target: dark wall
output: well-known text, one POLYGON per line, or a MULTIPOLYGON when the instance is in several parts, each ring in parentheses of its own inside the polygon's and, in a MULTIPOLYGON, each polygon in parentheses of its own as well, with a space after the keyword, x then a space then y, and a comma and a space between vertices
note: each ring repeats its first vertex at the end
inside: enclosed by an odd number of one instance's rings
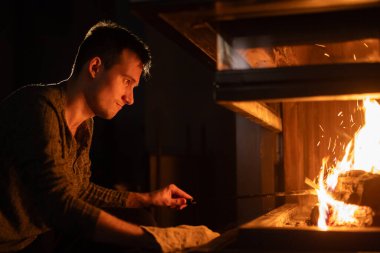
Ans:
MULTIPOLYGON (((109 18, 113 16, 113 6, 112 1, 92 1, 88 0, 82 1, 48 1, 44 0, 28 1, 11 1, 2 1, 1 16, 2 21, 1 38, 2 52, 6 53, 5 57, 2 61, 2 67, 6 67, 8 71, 2 74, 7 77, 8 89, 14 89, 27 83, 52 82, 66 78, 70 72, 71 65, 74 59, 75 52, 86 30, 95 22, 101 18, 109 18), (106 5, 102 2, 109 2, 110 4, 106 5)), ((6 87, 2 87, 2 91, 6 87)))
POLYGON ((235 114, 220 106, 213 99, 213 91, 214 71, 205 64, 178 45, 148 25, 145 28, 147 39, 152 49, 153 63, 151 82, 145 86, 146 92, 146 127, 147 147, 151 156, 158 155, 162 156, 160 171, 162 178, 171 177, 173 182, 189 192, 197 200, 198 204, 176 214, 176 219, 162 222, 175 223, 191 222, 195 224, 205 224, 217 228, 223 228, 234 222, 236 214, 234 199, 236 187, 236 160, 235 153, 236 149, 235 136, 235 114))

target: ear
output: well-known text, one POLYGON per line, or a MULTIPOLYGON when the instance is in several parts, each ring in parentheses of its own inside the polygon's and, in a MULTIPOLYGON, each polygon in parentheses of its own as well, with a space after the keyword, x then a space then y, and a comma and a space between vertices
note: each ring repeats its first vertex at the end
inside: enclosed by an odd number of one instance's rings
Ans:
POLYGON ((96 75, 100 70, 102 63, 101 59, 98 57, 94 57, 89 61, 88 68, 88 72, 90 75, 93 80, 96 76, 96 75))

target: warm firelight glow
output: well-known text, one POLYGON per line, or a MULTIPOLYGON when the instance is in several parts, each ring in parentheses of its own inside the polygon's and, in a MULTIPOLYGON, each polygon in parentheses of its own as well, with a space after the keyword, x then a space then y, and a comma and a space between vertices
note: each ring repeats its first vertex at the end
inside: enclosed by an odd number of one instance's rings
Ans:
POLYGON ((374 100, 366 99, 363 101, 364 119, 364 124, 355 134, 353 138, 346 146, 344 156, 340 161, 336 162, 335 166, 328 168, 327 166, 328 158, 323 159, 321 171, 318 180, 318 188, 317 190, 319 202, 319 212, 318 227, 324 230, 328 230, 328 226, 362 226, 367 225, 368 219, 362 217, 370 216, 372 220, 373 213, 370 207, 349 204, 336 200, 331 194, 337 186, 339 176, 350 171, 363 171, 375 174, 380 174, 380 105, 374 100))

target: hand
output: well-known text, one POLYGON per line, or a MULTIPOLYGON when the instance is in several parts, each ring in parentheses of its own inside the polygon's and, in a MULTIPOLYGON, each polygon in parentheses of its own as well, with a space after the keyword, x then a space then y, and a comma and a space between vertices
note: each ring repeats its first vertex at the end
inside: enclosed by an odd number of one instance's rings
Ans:
POLYGON ((141 226, 144 230, 151 234, 159 245, 163 253, 172 252, 178 252, 186 249, 203 245, 221 235, 211 230, 205 226, 201 225, 200 226, 180 225, 180 226, 165 228, 146 226, 141 226))
POLYGON ((159 190, 150 193, 151 197, 151 202, 153 205, 160 206, 165 206, 173 208, 176 208, 180 210, 186 207, 186 199, 192 199, 194 198, 176 186, 177 185, 171 184, 159 190))

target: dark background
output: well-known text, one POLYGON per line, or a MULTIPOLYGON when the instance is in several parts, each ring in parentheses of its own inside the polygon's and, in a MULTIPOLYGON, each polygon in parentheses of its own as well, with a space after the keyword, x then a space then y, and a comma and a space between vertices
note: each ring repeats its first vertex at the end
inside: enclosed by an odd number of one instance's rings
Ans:
POLYGON ((214 229, 223 229, 236 223, 236 211, 233 200, 227 198, 234 195, 236 190, 235 177, 236 152, 235 129, 235 114, 217 105, 213 99, 212 86, 215 72, 178 45, 130 13, 130 6, 126 0, 81 0, 51 1, 47 0, 17 1, 6 0, 1 2, 0 15, 1 20, 0 43, 1 59, 0 63, 1 75, 0 98, 3 98, 12 91, 21 86, 32 83, 51 83, 66 79, 69 75, 76 51, 87 30, 99 20, 108 19, 125 26, 140 36, 151 47, 153 59, 152 78, 142 83, 136 91, 134 105, 123 109, 115 118, 109 121, 95 118, 95 131, 91 153, 93 172, 93 181, 105 186, 113 188, 118 184, 131 191, 151 191, 170 182, 176 184, 194 196, 199 201, 197 205, 181 212, 167 211, 156 211, 156 218, 164 225, 176 225, 180 223, 195 224, 204 224, 214 229))

